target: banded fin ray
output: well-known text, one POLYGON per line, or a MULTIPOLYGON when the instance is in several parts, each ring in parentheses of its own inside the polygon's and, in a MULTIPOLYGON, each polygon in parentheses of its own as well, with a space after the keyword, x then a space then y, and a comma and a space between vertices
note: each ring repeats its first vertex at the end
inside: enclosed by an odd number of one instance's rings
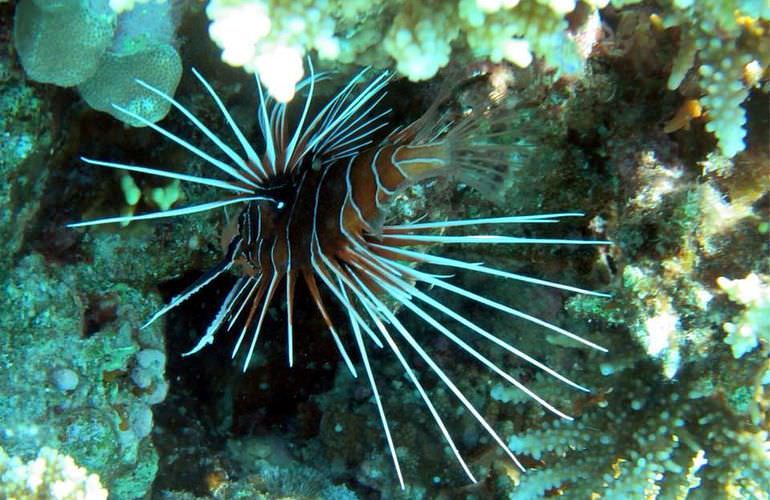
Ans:
POLYGON ((72 228, 91 226, 112 223, 120 223, 173 217, 202 212, 230 205, 251 201, 261 200, 275 202, 277 207, 282 207, 282 202, 278 202, 272 198, 264 196, 242 196, 226 200, 210 202, 167 210, 137 215, 120 216, 97 219, 73 223, 69 223, 65 226, 72 228))
MULTIPOLYGON (((138 84, 147 90, 157 95, 169 103, 178 110, 226 155, 237 165, 244 170, 251 173, 242 157, 239 155, 215 134, 190 111, 175 99, 164 92, 148 84, 140 79, 134 79, 138 84)), ((251 180, 250 185, 255 185, 251 180)))
POLYGON ((240 277, 228 293, 214 318, 208 326, 204 335, 200 337, 196 345, 188 351, 181 354, 182 357, 186 357, 198 352, 207 345, 213 344, 215 335, 224 320, 231 310, 238 297, 248 281, 246 277, 240 277))
POLYGON ((235 236, 228 246, 227 254, 219 263, 205 273, 197 280, 180 294, 176 296, 165 306, 154 314, 140 329, 146 328, 166 313, 180 304, 196 293, 226 271, 231 268, 237 255, 240 251, 243 239, 239 236, 235 236))
POLYGON ((188 182, 201 184, 236 192, 243 193, 253 193, 253 189, 244 188, 224 181, 174 172, 147 167, 112 162, 108 162, 81 157, 80 159, 84 162, 93 165, 130 171, 178 180, 188 182))
MULTIPOLYGON (((465 473, 473 483, 477 481, 458 449, 444 422, 418 378, 384 325, 381 321, 377 322, 377 318, 388 319, 388 324, 392 324, 390 311, 376 297, 353 271, 349 275, 356 281, 356 286, 348 284, 360 300, 364 294, 367 299, 373 303, 374 308, 367 305, 365 301, 361 301, 372 320, 380 325, 379 329, 391 350, 396 357, 431 414, 435 422, 465 473)), ((391 447, 391 452, 397 462, 395 449, 391 447)), ((344 275, 339 275, 343 280, 347 281, 344 275)))
POLYGON ((226 163, 214 157, 187 141, 142 116, 116 104, 112 104, 112 107, 142 123, 142 124, 151 128, 162 135, 176 143, 220 170, 246 184, 256 188, 257 184, 243 175, 226 163))

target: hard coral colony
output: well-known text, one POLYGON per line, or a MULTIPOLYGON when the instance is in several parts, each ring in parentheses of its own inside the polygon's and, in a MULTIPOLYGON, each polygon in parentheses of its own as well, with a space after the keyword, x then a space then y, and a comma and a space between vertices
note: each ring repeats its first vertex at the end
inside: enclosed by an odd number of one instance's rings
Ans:
POLYGON ((448 235, 452 229, 482 226, 555 223, 561 218, 583 215, 573 212, 386 225, 385 213, 394 196, 412 184, 448 175, 488 193, 496 188, 521 145, 493 141, 510 119, 510 112, 493 105, 462 113, 441 112, 440 98, 421 118, 375 142, 375 133, 388 125, 382 120, 389 111, 376 112, 390 78, 386 72, 370 78, 366 68, 315 113, 310 112, 317 83, 329 77, 324 73, 312 74, 297 86, 308 93, 294 128, 287 124, 287 105, 267 97, 257 76, 259 97, 258 116, 265 151, 257 153, 210 84, 194 69, 194 74, 213 99, 246 155, 237 153, 178 101, 139 79, 137 84, 161 97, 187 117, 229 160, 223 161, 127 108, 115 108, 182 146, 228 176, 228 181, 139 166, 84 158, 90 164, 207 185, 229 193, 223 200, 148 214, 105 218, 70 225, 74 227, 180 216, 237 204, 242 209, 225 236, 225 258, 148 320, 150 324, 234 267, 241 273, 196 346, 186 354, 194 354, 213 341, 218 330, 240 329, 232 356, 246 348, 243 370, 248 368, 269 307, 281 287, 285 288, 285 299, 289 366, 293 364, 294 339, 293 322, 295 284, 303 279, 351 375, 357 376, 356 364, 323 298, 325 292, 336 299, 347 315, 352 336, 372 392, 399 482, 404 487, 399 459, 369 358, 372 345, 382 349, 386 343, 415 387, 470 481, 476 480, 403 349, 405 344, 427 365, 518 467, 523 467, 498 434, 390 307, 394 303, 408 310, 476 360, 558 416, 569 418, 444 325, 436 312, 460 324, 478 336, 578 390, 588 390, 431 297, 418 283, 441 289, 570 338, 599 351, 604 348, 555 325, 451 283, 447 277, 418 270, 413 264, 424 263, 475 272, 523 283, 600 296, 599 293, 413 249, 431 244, 545 245, 606 245, 607 241, 536 238, 488 234, 448 235))

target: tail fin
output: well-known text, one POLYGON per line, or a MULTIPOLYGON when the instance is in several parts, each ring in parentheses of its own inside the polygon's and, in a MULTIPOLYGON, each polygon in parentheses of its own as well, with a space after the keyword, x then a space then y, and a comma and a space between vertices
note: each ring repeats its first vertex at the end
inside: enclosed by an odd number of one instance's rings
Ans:
POLYGON ((472 111, 449 129, 443 139, 447 143, 449 155, 450 175, 476 189, 492 201, 500 202, 513 180, 512 174, 525 159, 529 147, 514 126, 516 110, 491 107, 487 109, 472 111))
POLYGON ((526 159, 532 146, 525 139, 526 126, 522 122, 517 104, 511 99, 502 99, 490 93, 489 97, 475 84, 470 90, 476 98, 463 101, 479 100, 478 96, 485 95, 484 102, 467 105, 462 110, 456 99, 449 99, 449 92, 443 92, 441 97, 409 128, 413 129, 412 146, 442 145, 448 170, 445 174, 476 189, 489 199, 499 203, 513 180, 513 174, 526 159))

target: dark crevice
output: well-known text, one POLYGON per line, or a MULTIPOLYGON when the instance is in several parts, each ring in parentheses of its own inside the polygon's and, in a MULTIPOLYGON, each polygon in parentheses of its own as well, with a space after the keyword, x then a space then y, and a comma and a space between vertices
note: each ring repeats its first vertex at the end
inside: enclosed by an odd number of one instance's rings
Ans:
MULTIPOLYGON (((154 409, 158 431, 164 438, 154 440, 161 456, 161 464, 154 490, 189 489, 190 472, 182 474, 180 460, 199 465, 202 471, 212 456, 226 457, 224 450, 227 438, 252 435, 289 434, 293 442, 318 436, 322 413, 311 396, 331 390, 339 364, 339 354, 304 285, 298 282, 295 294, 295 366, 289 369, 287 360, 284 297, 280 292, 274 299, 259 337, 250 369, 243 373, 243 359, 251 341, 252 324, 236 359, 231 360, 232 350, 243 326, 237 322, 229 333, 224 326, 217 334, 215 342, 190 357, 181 357, 194 346, 216 314, 222 301, 235 282, 235 276, 226 274, 166 314, 167 377, 171 386, 168 398, 154 409), (205 449, 207 457, 200 455, 205 449)), ((160 290, 166 301, 188 287, 201 275, 201 271, 192 271, 179 278, 160 284, 160 290)), ((338 325, 344 323, 328 297, 325 303, 333 312, 338 325)), ((204 491, 205 487, 199 474, 197 490, 204 491)))

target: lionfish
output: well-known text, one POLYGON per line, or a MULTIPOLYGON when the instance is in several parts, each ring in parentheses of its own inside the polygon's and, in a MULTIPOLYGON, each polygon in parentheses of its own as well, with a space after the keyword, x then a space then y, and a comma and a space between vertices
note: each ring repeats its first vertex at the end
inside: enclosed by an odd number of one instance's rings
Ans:
POLYGON ((487 245, 608 245, 609 241, 537 238, 490 234, 446 235, 454 228, 499 225, 553 223, 562 218, 584 215, 573 212, 408 223, 389 225, 384 221, 389 202, 406 187, 442 176, 451 176, 483 191, 499 190, 500 175, 510 161, 516 146, 494 143, 495 132, 484 112, 459 115, 443 125, 435 125, 437 104, 432 106, 421 118, 375 142, 374 133, 387 126, 384 118, 390 110, 375 113, 391 77, 386 71, 369 79, 369 67, 359 72, 315 114, 310 111, 316 84, 329 74, 313 72, 310 62, 310 76, 297 86, 308 93, 294 128, 287 126, 286 106, 267 98, 257 75, 258 107, 257 112, 263 145, 261 154, 252 146, 209 82, 196 69, 191 70, 214 101, 243 151, 237 152, 177 100, 139 79, 136 83, 174 106, 228 158, 223 161, 129 109, 113 104, 117 110, 160 133, 225 174, 226 180, 140 166, 83 158, 84 163, 210 186, 228 194, 221 200, 147 214, 112 217, 70 224, 74 227, 181 216, 238 204, 241 210, 226 238, 222 260, 150 318, 146 327, 234 267, 240 268, 240 274, 197 344, 183 356, 194 354, 213 341, 217 331, 232 329, 239 322, 240 331, 232 354, 233 358, 248 343, 243 369, 248 368, 270 304, 280 287, 284 287, 289 367, 294 363, 293 313, 295 284, 303 279, 349 372, 357 378, 357 368, 324 302, 321 284, 340 303, 348 318, 352 339, 367 378, 401 489, 405 488, 394 441, 370 362, 370 346, 388 347, 405 371, 466 475, 475 483, 475 478, 402 348, 404 342, 414 351, 521 470, 525 469, 495 430, 407 328, 392 308, 394 303, 411 312, 487 368, 557 416, 570 418, 442 324, 438 313, 452 319, 475 334, 568 385, 582 391, 590 391, 432 297, 419 284, 436 287, 569 338, 601 352, 605 348, 549 322, 451 283, 448 276, 421 271, 416 264, 424 263, 490 275, 494 277, 600 297, 606 294, 417 250, 420 246, 440 244, 487 245))

